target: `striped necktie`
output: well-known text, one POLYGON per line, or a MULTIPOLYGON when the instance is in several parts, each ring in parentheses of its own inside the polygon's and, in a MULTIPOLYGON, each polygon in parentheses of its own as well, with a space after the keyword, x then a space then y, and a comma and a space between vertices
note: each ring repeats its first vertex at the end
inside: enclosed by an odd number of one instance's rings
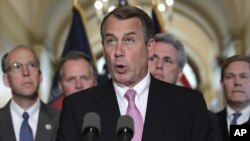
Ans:
POLYGON ((132 141, 141 141, 143 128, 143 120, 140 112, 136 106, 135 103, 134 99, 135 100, 136 91, 132 89, 128 89, 125 94, 125 98, 126 98, 128 102, 128 106, 126 114, 131 116, 132 117, 134 121, 134 125, 135 129, 134 131, 134 135, 132 139, 132 141))
POLYGON ((237 122, 238 118, 243 114, 239 113, 234 113, 233 115, 233 119, 231 121, 231 125, 237 125, 237 122))

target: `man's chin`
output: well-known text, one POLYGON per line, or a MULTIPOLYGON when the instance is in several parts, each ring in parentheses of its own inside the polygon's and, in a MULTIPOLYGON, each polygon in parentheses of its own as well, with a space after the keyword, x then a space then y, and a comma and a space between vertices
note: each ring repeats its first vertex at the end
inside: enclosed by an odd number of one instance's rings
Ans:
POLYGON ((160 75, 154 75, 155 78, 159 80, 162 80, 163 82, 164 78, 160 75))
POLYGON ((29 91, 28 93, 27 91, 21 94, 19 94, 20 97, 24 97, 23 98, 32 100, 37 98, 38 97, 38 93, 33 91, 29 91))

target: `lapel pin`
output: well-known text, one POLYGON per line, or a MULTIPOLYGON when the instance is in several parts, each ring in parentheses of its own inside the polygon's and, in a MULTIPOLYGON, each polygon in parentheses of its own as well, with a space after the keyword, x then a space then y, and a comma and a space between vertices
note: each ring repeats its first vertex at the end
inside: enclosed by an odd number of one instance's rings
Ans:
POLYGON ((53 129, 52 128, 51 124, 47 123, 46 125, 45 123, 45 129, 49 130, 53 129))

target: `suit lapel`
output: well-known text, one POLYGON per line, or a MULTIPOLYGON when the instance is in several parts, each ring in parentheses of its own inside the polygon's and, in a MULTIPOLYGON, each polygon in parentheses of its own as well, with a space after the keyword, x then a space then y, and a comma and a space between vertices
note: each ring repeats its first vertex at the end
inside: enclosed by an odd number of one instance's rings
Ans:
MULTIPOLYGON (((144 126, 143 136, 142 140, 144 141, 161 140, 162 133, 158 131, 165 127, 168 121, 168 119, 171 115, 173 104, 172 105, 170 94, 172 92, 167 89, 161 89, 163 88, 160 82, 152 77, 151 76, 151 81, 149 89, 148 101, 147 108, 146 116, 144 126)), ((166 88, 165 84, 164 87, 166 88)))
POLYGON ((120 113, 118 104, 115 91, 113 86, 112 81, 108 81, 110 82, 104 88, 98 98, 97 97, 98 106, 97 110, 99 110, 98 113, 100 113, 102 130, 103 129, 106 129, 101 131, 105 139, 101 139, 111 141, 116 138, 116 125, 117 121, 120 116, 120 113))
POLYGON ((35 141, 51 141, 56 135, 56 131, 58 127, 57 126, 57 121, 52 120, 57 118, 53 118, 56 116, 55 113, 51 113, 51 112, 46 105, 42 102, 41 101, 41 105, 39 115, 38 123, 37 128, 37 132, 36 136, 35 141))
POLYGON ((16 141, 13 125, 10 111, 10 102, 8 102, 8 104, 1 109, 0 112, 0 140, 3 141, 1 140, 8 141, 16 141))
POLYGON ((227 126, 228 128, 227 123, 227 113, 226 109, 223 109, 219 114, 218 112, 219 122, 220 126, 222 135, 224 141, 228 141, 229 139, 229 135, 228 130, 227 126))
MULTIPOLYGON (((162 90, 162 86, 163 82, 160 82, 152 77, 151 78, 151 82, 149 87, 149 91, 147 109, 144 125, 143 138, 142 140, 145 141, 160 140, 162 136, 162 132, 161 134, 158 130, 164 128, 166 128, 166 124, 168 123, 168 119, 171 114, 173 106, 173 104, 171 101, 171 92, 169 88, 162 90)), ((100 115, 101 119, 102 129, 106 129, 101 131, 105 139, 101 139, 103 140, 107 140, 111 141, 116 138, 116 125, 117 121, 120 116, 120 113, 118 104, 114 88, 111 80, 107 85, 109 86, 103 87, 103 88, 102 92, 97 99, 98 104, 98 108, 100 115)), ((164 82, 164 87, 166 87, 165 84, 164 82)))

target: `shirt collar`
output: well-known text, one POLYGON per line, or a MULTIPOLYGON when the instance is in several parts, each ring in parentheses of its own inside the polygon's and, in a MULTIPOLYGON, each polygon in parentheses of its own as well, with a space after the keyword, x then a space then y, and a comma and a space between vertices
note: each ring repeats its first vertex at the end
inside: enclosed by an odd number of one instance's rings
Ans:
MULTIPOLYGON (((142 93, 143 94, 149 87, 149 85, 151 80, 149 70, 147 74, 138 84, 137 84, 131 89, 134 89, 136 92, 136 94, 139 99, 140 99, 142 93)), ((126 91, 131 88, 128 87, 119 85, 117 83, 113 83, 115 90, 118 95, 119 98, 123 99, 126 91)))
POLYGON ((11 107, 14 111, 15 112, 20 116, 22 117, 22 114, 25 112, 26 112, 31 116, 37 111, 39 110, 41 104, 39 99, 37 99, 37 101, 29 108, 25 111, 24 109, 22 109, 12 98, 10 105, 11 107))
MULTIPOLYGON (((232 109, 228 104, 227 106, 227 117, 232 117, 235 112, 236 114, 236 111, 232 109)), ((250 115, 250 105, 249 105, 241 111, 239 112, 243 115, 250 115)))

